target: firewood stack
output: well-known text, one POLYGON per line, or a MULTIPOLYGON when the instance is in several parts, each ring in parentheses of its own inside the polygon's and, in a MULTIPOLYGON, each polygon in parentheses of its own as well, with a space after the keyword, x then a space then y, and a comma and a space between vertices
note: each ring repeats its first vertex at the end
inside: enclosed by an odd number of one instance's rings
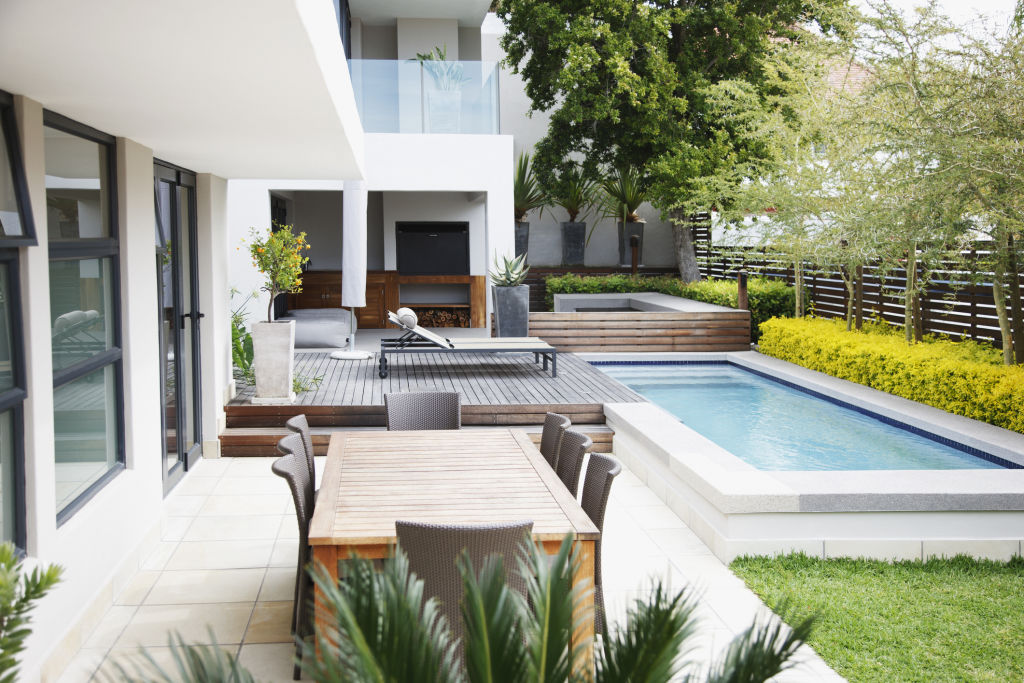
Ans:
POLYGON ((470 318, 469 311, 464 308, 450 308, 437 307, 416 310, 420 326, 429 327, 459 327, 468 328, 470 325, 470 318))

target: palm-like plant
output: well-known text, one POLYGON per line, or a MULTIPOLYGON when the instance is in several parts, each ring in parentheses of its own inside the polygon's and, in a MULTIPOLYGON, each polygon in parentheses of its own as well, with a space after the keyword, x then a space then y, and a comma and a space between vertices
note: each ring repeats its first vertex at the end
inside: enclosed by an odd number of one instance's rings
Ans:
POLYGON ((647 190, 643 176, 640 170, 631 166, 619 166, 601 182, 602 205, 603 213, 606 217, 614 218, 624 223, 641 221, 637 212, 646 199, 647 190))
POLYGON ((596 198, 598 188, 595 180, 586 176, 579 164, 574 164, 562 172, 549 192, 551 203, 563 208, 568 214, 569 222, 586 221, 588 213, 596 198))
POLYGON ((522 151, 517 161, 514 179, 513 192, 515 222, 521 222, 529 211, 536 209, 541 209, 548 204, 548 199, 539 184, 533 172, 530 154, 522 151))

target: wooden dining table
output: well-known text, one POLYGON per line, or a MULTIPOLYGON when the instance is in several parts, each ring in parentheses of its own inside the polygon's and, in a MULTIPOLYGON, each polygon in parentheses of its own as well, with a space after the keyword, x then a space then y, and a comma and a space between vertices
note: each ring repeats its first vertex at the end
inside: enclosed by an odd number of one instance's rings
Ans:
MULTIPOLYGON (((533 539, 551 555, 557 552, 564 537, 571 533, 580 559, 574 581, 593 589, 595 546, 600 532, 560 480, 525 432, 517 429, 487 429, 416 431, 344 431, 331 434, 326 466, 309 532, 314 565, 321 565, 337 580, 339 561, 354 555, 365 558, 385 558, 393 554, 396 538, 395 520, 460 524, 517 522, 528 519, 533 521, 533 539)), ((592 615, 574 635, 573 642, 590 643, 593 635, 592 615)), ((579 613, 593 615, 593 590, 584 590, 586 596, 579 613)))

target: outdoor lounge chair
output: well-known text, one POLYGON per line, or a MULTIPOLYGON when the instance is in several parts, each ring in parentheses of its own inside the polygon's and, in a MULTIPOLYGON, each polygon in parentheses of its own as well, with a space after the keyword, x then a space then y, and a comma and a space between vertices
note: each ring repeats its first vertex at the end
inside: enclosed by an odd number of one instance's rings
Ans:
POLYGON ((535 362, 543 361, 543 369, 547 371, 549 360, 551 364, 551 377, 557 377, 557 349, 538 337, 516 337, 482 338, 454 340, 442 337, 418 325, 409 326, 402 322, 395 313, 387 311, 389 322, 405 331, 400 338, 382 339, 379 362, 379 378, 386 378, 389 373, 387 354, 408 353, 513 353, 533 352, 535 362))

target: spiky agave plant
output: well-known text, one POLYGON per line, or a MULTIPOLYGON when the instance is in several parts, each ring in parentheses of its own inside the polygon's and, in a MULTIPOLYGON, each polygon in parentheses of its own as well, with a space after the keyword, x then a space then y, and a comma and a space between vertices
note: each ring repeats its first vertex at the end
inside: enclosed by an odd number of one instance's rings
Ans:
POLYGON ((526 263, 527 254, 524 253, 519 256, 511 259, 506 256, 503 259, 503 264, 499 263, 497 253, 495 256, 494 269, 489 272, 492 284, 496 286, 505 287, 513 287, 518 286, 524 283, 530 268, 526 263))

